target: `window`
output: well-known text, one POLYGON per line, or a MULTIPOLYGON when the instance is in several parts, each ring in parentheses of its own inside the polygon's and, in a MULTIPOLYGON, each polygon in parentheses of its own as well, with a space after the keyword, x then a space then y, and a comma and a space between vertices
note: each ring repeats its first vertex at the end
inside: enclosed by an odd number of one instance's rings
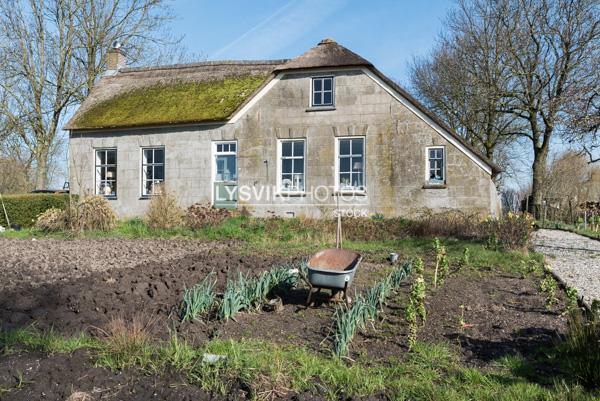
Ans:
POLYGON ((333 95, 333 77, 316 77, 312 79, 312 106, 316 107, 327 106, 333 106, 334 102, 333 95))
POLYGON ((95 158, 96 194, 114 198, 117 196, 117 149, 99 149, 95 151, 95 158))
POLYGON ((304 170, 305 166, 305 140, 287 140, 280 142, 280 172, 281 172, 279 185, 281 192, 303 192, 305 188, 304 170))
POLYGON ((237 142, 225 142, 223 143, 216 143, 216 154, 215 152, 216 160, 216 170, 215 181, 220 182, 232 182, 237 181, 237 142))
POLYGON ((364 157, 365 153, 364 144, 364 138, 348 138, 346 139, 338 139, 338 189, 344 191, 365 191, 364 165, 364 157))
POLYGON ((164 181, 164 172, 165 152, 164 148, 142 148, 142 196, 148 196, 153 195, 158 193, 160 186, 164 181))
POLYGON ((220 143, 216 144, 216 149, 217 153, 235 153, 236 151, 236 145, 235 141, 230 143, 220 143))
POLYGON ((445 181, 445 162, 444 147, 431 147, 427 149, 427 156, 428 160, 427 164, 428 174, 428 180, 430 183, 443 184, 445 181))

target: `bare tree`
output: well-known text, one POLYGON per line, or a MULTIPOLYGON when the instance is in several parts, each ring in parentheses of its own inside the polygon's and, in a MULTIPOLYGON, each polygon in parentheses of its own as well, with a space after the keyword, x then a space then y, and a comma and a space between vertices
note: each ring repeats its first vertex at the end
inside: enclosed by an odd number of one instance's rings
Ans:
POLYGON ((123 41, 123 47, 134 61, 156 57, 156 50, 171 39, 164 31, 164 23, 171 18, 164 0, 5 0, 0 3, 0 53, 3 61, 0 67, 0 91, 6 95, 6 103, 0 106, 0 114, 10 129, 10 135, 20 141, 20 150, 26 149, 29 154, 30 164, 35 170, 35 187, 46 188, 51 163, 58 150, 57 136, 66 113, 88 93, 96 79, 104 70, 103 53, 112 40, 123 41))
POLYGON ((589 68, 599 52, 600 20, 597 0, 503 0, 494 2, 493 15, 503 27, 502 35, 507 39, 506 56, 503 62, 510 70, 511 76, 510 89, 503 94, 511 103, 505 111, 517 117, 529 126, 518 135, 529 140, 533 153, 532 176, 532 200, 531 211, 538 215, 542 203, 544 179, 552 139, 560 134, 565 125, 566 115, 573 101, 592 86, 595 75, 594 69, 589 68))
POLYGON ((586 139, 588 147, 583 150, 594 149, 593 137, 597 138, 597 112, 598 64, 600 45, 600 17, 598 0, 462 0, 448 18, 448 32, 428 63, 415 64, 413 79, 414 85, 428 104, 437 110, 468 139, 484 150, 496 148, 504 138, 520 138, 518 144, 525 140, 533 155, 532 172, 532 199, 530 210, 538 215, 543 196, 544 176, 547 170, 551 144, 557 136, 569 139, 569 121, 578 128, 579 138, 586 139), (588 102, 583 116, 573 114, 574 110, 582 110, 582 102, 588 102))
POLYGON ((516 117, 507 114, 502 111, 506 106, 507 99, 503 97, 510 81, 510 71, 504 62, 506 41, 499 21, 489 17, 491 0, 490 1, 474 2, 459 1, 457 8, 449 14, 446 20, 447 31, 440 36, 438 44, 429 56, 413 61, 411 79, 413 88, 422 101, 441 116, 446 122, 489 159, 498 162, 506 162, 506 155, 499 154, 501 148, 513 139, 512 133, 516 130, 516 117))
POLYGON ((84 96, 91 90, 97 77, 105 70, 105 53, 115 41, 123 44, 123 51, 127 54, 128 62, 135 65, 141 62, 150 63, 160 63, 165 60, 182 59, 181 53, 180 38, 174 38, 166 27, 173 18, 171 11, 164 0, 78 0, 78 10, 75 17, 78 28, 75 33, 76 37, 77 47, 74 52, 74 58, 85 79, 84 96))
POLYGON ((566 137, 569 143, 573 145, 576 150, 587 157, 588 163, 595 163, 600 161, 600 67, 600 53, 590 64, 588 68, 596 73, 596 78, 589 81, 591 85, 587 91, 584 90, 574 98, 568 111, 567 130, 566 137))

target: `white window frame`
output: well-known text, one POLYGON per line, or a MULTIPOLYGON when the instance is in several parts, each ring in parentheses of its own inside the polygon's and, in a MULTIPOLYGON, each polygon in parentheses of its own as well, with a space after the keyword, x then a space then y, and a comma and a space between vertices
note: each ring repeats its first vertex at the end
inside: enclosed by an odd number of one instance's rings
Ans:
POLYGON ((427 184, 434 185, 445 185, 447 180, 447 171, 446 167, 447 163, 447 156, 445 146, 428 146, 425 150, 425 179, 427 184), (430 150, 437 150, 442 149, 442 168, 443 180, 434 180, 430 179, 430 150))
POLYGON ((215 187, 217 167, 216 156, 219 155, 235 155, 236 159, 236 183, 239 179, 238 175, 239 171, 239 159, 238 155, 239 149, 239 144, 237 140, 217 140, 211 142, 211 170, 210 174, 211 190, 211 205, 214 205, 215 201, 215 187), (224 144, 235 144, 235 151, 223 152, 217 152, 218 146, 224 144))
MULTIPOLYGON (((163 146, 145 146, 140 148, 140 186, 140 194, 142 198, 149 198, 158 194, 155 193, 145 194, 145 187, 146 181, 151 181, 144 178, 144 168, 148 163, 144 163, 144 150, 163 150, 163 161, 162 165, 163 169, 163 179, 159 182, 164 185, 166 178, 166 148, 163 146)), ((154 156, 153 158, 153 163, 150 163, 153 166, 160 165, 160 163, 154 163, 154 156)), ((153 176, 152 181, 158 181, 154 179, 154 173, 153 176)))
POLYGON ((102 148, 94 148, 94 153, 93 157, 94 163, 94 193, 105 197, 109 199, 116 199, 118 195, 118 153, 117 148, 113 147, 104 147, 102 148), (115 183, 115 195, 106 195, 99 192, 98 179, 98 167, 107 169, 106 168, 114 165, 106 163, 102 165, 97 164, 98 152, 106 152, 109 151, 115 151, 115 161, 114 166, 117 177, 114 179, 115 183))
MULTIPOLYGON (((285 139, 278 139, 277 148, 277 194, 284 195, 305 194, 306 189, 307 185, 306 180, 307 175, 306 172, 307 146, 306 138, 287 138, 285 139), (303 190, 287 190, 283 187, 282 180, 283 163, 282 148, 284 142, 302 142, 304 150, 302 160, 303 158, 303 190)), ((287 158, 294 159, 299 159, 299 157, 292 156, 287 158)))
POLYGON ((310 107, 317 108, 322 108, 320 107, 326 108, 335 107, 335 77, 332 75, 325 75, 321 76, 315 76, 311 77, 310 103, 310 107), (331 79, 331 104, 314 104, 314 95, 315 91, 314 88, 314 84, 315 80, 322 80, 321 99, 323 99, 323 93, 325 93, 324 86, 324 79, 331 79))
POLYGON ((344 137, 335 137, 335 162, 334 160, 335 168, 335 192, 344 194, 351 193, 355 193, 362 194, 366 193, 367 189, 367 183, 366 176, 367 178, 366 159, 366 136, 346 136, 344 137), (363 143, 363 149, 362 153, 363 161, 363 166, 362 170, 363 176, 363 189, 352 188, 342 189, 340 185, 340 148, 340 140, 347 140, 351 139, 362 139, 363 143))

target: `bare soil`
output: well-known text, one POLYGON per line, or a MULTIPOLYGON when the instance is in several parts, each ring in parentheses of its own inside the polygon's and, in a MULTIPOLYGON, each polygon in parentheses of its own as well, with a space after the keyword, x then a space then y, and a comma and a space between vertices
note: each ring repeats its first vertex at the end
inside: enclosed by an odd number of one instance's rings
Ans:
MULTIPOLYGON (((235 321, 179 323, 178 309, 184 289, 200 281, 211 272, 218 276, 218 291, 222 291, 227 279, 237 276, 238 272, 254 274, 272 267, 291 263, 309 255, 282 257, 240 252, 233 243, 217 243, 177 240, 131 241, 99 240, 65 241, 39 241, 32 246, 30 241, 0 239, 0 274, 11 279, 0 284, 0 328, 12 329, 34 324, 42 330, 51 328, 66 335, 86 331, 94 334, 113 317, 122 317, 127 320, 141 314, 151 317, 157 322, 153 329, 155 337, 165 339, 173 328, 189 342, 200 344, 211 338, 249 338, 266 340, 290 346, 301 346, 327 354, 330 346, 327 337, 330 332, 335 304, 328 303, 325 295, 317 298, 316 306, 311 308, 303 306, 309 291, 304 286, 285 293, 276 293, 283 301, 283 311, 240 313, 235 321), (96 259, 104 253, 96 248, 110 249, 107 266, 96 259), (3 262, 2 255, 9 257, 10 263, 3 262), (69 268, 77 273, 69 275, 69 268)), ((428 319, 419 335, 421 340, 434 343, 446 342, 456 349, 462 360, 473 366, 488 367, 499 357, 518 353, 529 357, 565 329, 565 318, 561 315, 564 305, 562 294, 558 305, 548 311, 537 289, 539 279, 496 272, 476 272, 468 270, 452 274, 441 287, 427 294, 428 319)), ((22 372, 27 384, 4 395, 0 392, 0 399, 21 400, 41 399, 64 400, 74 391, 92 392, 94 399, 130 400, 165 399, 213 399, 193 386, 186 386, 179 376, 146 377, 131 369, 116 375, 104 369, 93 368, 85 351, 78 351, 73 356, 59 355, 46 356, 27 353, 0 357, 0 388, 14 388, 16 372, 22 372)), ((410 286, 408 281, 389 303, 382 318, 367 333, 358 335, 352 346, 351 358, 385 363, 392 357, 402 357, 407 351, 407 330, 404 318, 404 307, 410 286)), ((350 296, 369 287, 390 270, 387 264, 363 263, 357 272, 350 296)), ((242 388, 229 395, 229 399, 246 397, 242 388)), ((312 395, 304 394, 299 399, 312 399, 312 395)))

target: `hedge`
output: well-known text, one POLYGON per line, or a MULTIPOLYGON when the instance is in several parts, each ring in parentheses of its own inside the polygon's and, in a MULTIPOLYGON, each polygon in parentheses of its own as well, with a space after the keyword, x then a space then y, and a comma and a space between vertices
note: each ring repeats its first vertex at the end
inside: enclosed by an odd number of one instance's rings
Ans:
MULTIPOLYGON (((3 195, 2 197, 11 225, 18 224, 24 227, 29 227, 33 225, 38 215, 50 208, 56 208, 65 209, 68 205, 70 195, 63 193, 52 194, 44 193, 38 194, 3 195)), ((0 225, 5 227, 8 225, 5 218, 4 211, 0 203, 0 225)))

